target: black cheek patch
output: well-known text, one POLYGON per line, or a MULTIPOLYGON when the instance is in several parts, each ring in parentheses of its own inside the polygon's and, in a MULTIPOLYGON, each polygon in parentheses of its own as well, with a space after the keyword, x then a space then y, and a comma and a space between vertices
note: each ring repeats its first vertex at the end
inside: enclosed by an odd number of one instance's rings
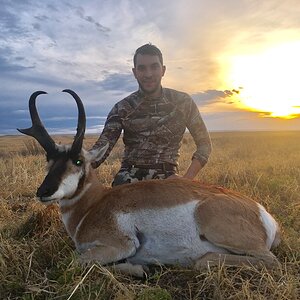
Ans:
POLYGON ((60 184, 61 184, 63 174, 64 174, 67 168, 67 160, 63 159, 58 159, 60 160, 54 161, 54 162, 50 167, 49 171, 43 182, 37 191, 37 197, 49 197, 53 195, 58 189, 60 184))

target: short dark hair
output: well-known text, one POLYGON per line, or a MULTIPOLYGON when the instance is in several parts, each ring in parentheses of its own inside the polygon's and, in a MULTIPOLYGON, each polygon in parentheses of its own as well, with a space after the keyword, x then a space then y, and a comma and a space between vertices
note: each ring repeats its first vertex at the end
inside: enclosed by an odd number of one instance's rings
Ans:
POLYGON ((145 55, 147 55, 158 56, 159 58, 160 63, 163 65, 163 59, 162 54, 159 48, 158 48, 154 45, 150 43, 143 45, 137 49, 134 55, 133 59, 134 67, 136 66, 136 58, 138 54, 145 55))

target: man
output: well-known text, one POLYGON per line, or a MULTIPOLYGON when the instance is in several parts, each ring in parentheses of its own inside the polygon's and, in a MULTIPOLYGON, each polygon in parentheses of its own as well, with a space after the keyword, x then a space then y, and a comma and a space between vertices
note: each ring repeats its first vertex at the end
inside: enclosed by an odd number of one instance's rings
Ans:
POLYGON ((179 150, 184 133, 187 127, 195 142, 197 149, 192 158, 190 166, 182 178, 193 179, 207 162, 211 151, 211 144, 209 135, 196 105, 190 96, 185 93, 162 87, 161 82, 167 68, 163 64, 162 52, 155 46, 151 44, 145 44, 136 50, 133 60, 134 64, 133 73, 139 85, 139 90, 133 93, 116 104, 109 113, 103 130, 93 149, 101 148, 109 142, 109 146, 102 160, 92 164, 94 168, 98 167, 106 158, 114 146, 123 130, 123 140, 125 147, 121 168, 113 180, 113 186, 140 180, 174 178, 181 177, 177 173, 179 150))

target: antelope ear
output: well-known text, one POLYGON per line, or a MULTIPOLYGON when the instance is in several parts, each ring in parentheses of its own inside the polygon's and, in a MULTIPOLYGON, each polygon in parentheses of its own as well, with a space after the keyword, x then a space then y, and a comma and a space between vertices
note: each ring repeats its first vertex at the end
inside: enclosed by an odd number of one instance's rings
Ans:
POLYGON ((89 150, 87 156, 89 161, 92 162, 97 162, 102 159, 102 158, 105 154, 109 147, 109 143, 106 144, 106 145, 99 149, 95 149, 89 150))

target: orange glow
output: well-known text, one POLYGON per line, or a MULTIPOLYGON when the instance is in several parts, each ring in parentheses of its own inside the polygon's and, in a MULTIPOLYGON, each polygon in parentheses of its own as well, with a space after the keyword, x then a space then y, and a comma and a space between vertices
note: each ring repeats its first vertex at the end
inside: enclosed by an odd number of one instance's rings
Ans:
POLYGON ((296 41, 275 46, 262 52, 249 55, 239 55, 231 56, 227 61, 228 66, 225 72, 225 85, 240 90, 237 100, 237 104, 240 108, 252 111, 260 112, 263 117, 276 117, 286 119, 290 119, 300 117, 300 78, 299 74, 300 66, 300 41, 296 41))

